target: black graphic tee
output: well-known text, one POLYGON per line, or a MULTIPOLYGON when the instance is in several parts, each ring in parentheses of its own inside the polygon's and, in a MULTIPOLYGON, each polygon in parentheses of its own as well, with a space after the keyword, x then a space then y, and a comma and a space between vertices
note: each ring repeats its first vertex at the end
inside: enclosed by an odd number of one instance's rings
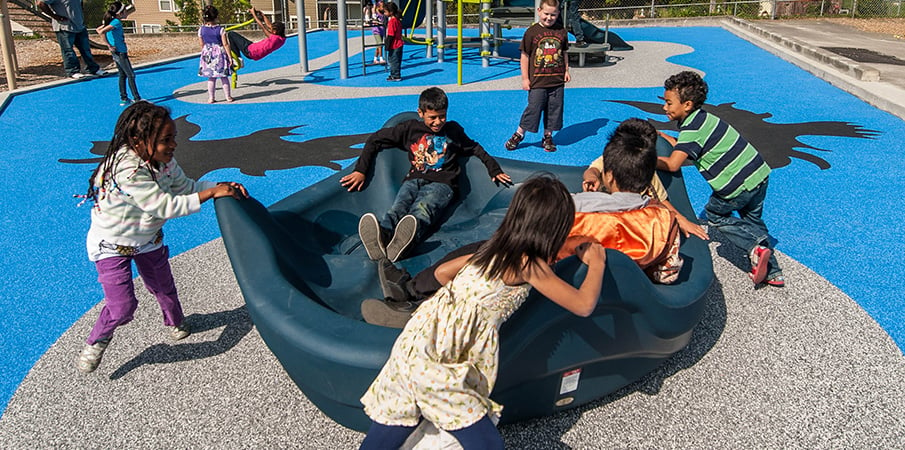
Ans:
POLYGON ((461 171, 460 158, 468 156, 477 156, 487 168, 490 178, 503 172, 494 158, 487 154, 481 145, 467 136, 461 126, 456 122, 450 121, 437 133, 432 132, 421 120, 413 119, 389 128, 380 129, 369 137, 354 170, 365 174, 372 164, 377 153, 387 148, 398 148, 406 151, 412 166, 404 180, 419 178, 451 185, 455 187, 457 177, 461 171))

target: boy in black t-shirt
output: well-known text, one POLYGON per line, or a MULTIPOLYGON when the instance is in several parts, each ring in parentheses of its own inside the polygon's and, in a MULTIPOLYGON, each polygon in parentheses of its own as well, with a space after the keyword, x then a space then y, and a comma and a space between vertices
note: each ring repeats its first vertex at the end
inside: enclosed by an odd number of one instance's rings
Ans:
POLYGON ((479 158, 487 168, 489 176, 496 182, 510 184, 512 179, 501 170, 500 166, 484 149, 480 144, 468 137, 459 123, 446 121, 448 98, 443 90, 433 87, 425 90, 420 95, 418 113, 421 120, 414 119, 377 131, 369 137, 355 166, 354 172, 340 179, 341 184, 350 191, 358 191, 363 189, 367 171, 380 151, 386 148, 397 148, 407 152, 411 167, 390 209, 380 221, 372 212, 362 216, 359 223, 359 233, 369 257, 374 261, 385 259, 396 262, 412 244, 422 241, 436 218, 440 217, 454 195, 456 179, 461 171, 460 158, 473 155, 479 158))
POLYGON ((544 114, 544 133, 542 144, 545 151, 552 152, 557 151, 552 136, 553 131, 562 130, 564 84, 571 79, 569 72, 567 51, 568 47, 568 35, 561 23, 557 21, 560 12, 558 0, 542 0, 537 10, 539 21, 526 31, 520 46, 521 54, 520 61, 522 88, 528 91, 528 104, 521 117, 518 129, 505 143, 506 150, 515 150, 523 139, 525 131, 537 132, 541 114, 544 114))

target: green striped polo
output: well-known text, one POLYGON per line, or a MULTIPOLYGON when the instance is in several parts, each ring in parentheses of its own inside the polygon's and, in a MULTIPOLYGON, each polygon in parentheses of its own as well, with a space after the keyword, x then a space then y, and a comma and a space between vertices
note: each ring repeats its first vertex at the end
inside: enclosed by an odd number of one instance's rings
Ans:
POLYGON ((731 199, 746 191, 755 188, 769 176, 770 169, 755 148, 747 141, 730 125, 716 116, 699 109, 690 114, 679 126, 680 131, 675 149, 685 152, 719 198, 731 199))

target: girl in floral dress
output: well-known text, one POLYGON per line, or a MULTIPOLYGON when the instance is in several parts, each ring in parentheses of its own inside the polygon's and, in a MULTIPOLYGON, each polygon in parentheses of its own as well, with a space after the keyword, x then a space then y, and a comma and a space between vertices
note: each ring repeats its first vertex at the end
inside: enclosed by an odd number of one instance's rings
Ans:
POLYGON ((451 260, 441 265, 437 274, 455 274, 451 279, 439 280, 446 285, 418 307, 395 343, 388 361, 361 400, 372 423, 361 449, 398 448, 414 430, 422 418, 451 433, 465 449, 503 449, 503 441, 490 416, 498 417, 503 407, 489 399, 497 375, 499 327, 524 301, 532 287, 545 297, 576 314, 585 317, 592 313, 599 297, 605 264, 605 250, 597 243, 582 246, 577 251, 580 258, 588 267, 586 278, 578 289, 554 274, 551 264, 570 231, 574 216, 574 204, 566 187, 551 175, 541 175, 529 179, 518 189, 498 230, 476 253, 451 260))
POLYGON ((208 103, 215 103, 216 82, 219 77, 227 102, 233 102, 228 78, 231 74, 232 63, 229 50, 229 44, 225 29, 217 23, 218 11, 213 5, 208 5, 203 8, 202 16, 204 23, 199 29, 198 34, 201 46, 201 52, 199 70, 199 76, 208 78, 207 86, 209 97, 208 103))

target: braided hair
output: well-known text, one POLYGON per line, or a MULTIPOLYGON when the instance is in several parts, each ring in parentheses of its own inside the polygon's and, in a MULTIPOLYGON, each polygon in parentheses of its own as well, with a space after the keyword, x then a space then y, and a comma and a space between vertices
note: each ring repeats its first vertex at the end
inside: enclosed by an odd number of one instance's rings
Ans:
POLYGON ((116 170, 117 152, 124 146, 132 150, 144 161, 152 166, 156 166, 151 153, 156 147, 160 130, 170 118, 170 113, 167 108, 145 101, 138 101, 126 108, 120 116, 117 122, 109 145, 101 161, 91 174, 86 199, 97 201, 98 195, 105 191, 116 187, 116 181, 112 178, 116 170))

